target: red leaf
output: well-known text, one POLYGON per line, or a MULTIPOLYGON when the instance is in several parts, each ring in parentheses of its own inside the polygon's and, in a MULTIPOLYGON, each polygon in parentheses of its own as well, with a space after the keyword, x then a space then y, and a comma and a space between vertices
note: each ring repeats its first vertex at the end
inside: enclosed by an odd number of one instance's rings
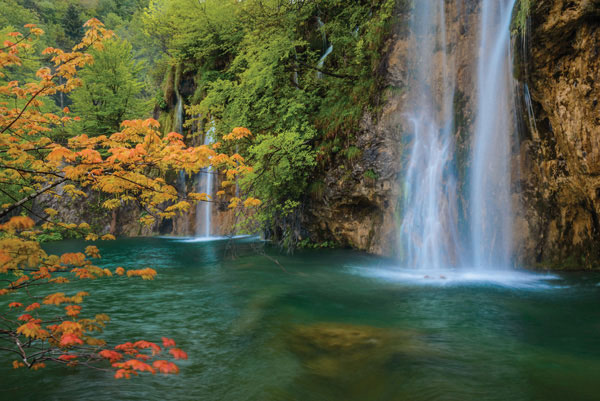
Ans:
POLYGON ((71 333, 65 333, 67 334, 63 334, 63 335, 60 342, 60 346, 62 347, 66 347, 71 346, 77 344, 81 345, 83 342, 79 337, 71 333))
POLYGON ((162 337, 162 342, 164 347, 166 348, 171 347, 175 347, 176 345, 175 341, 172 339, 164 337, 162 337))
POLYGON ((188 357, 187 353, 182 350, 178 348, 173 348, 168 351, 173 355, 173 357, 176 359, 188 359, 188 357))
POLYGON ((122 359, 122 354, 118 353, 118 352, 110 350, 103 350, 99 352, 100 356, 106 359, 108 359, 113 363, 121 359, 122 359))
POLYGON ((167 374, 175 373, 175 374, 179 373, 179 368, 173 363, 168 361, 162 360, 158 360, 153 362, 153 367, 159 371, 160 373, 167 374))

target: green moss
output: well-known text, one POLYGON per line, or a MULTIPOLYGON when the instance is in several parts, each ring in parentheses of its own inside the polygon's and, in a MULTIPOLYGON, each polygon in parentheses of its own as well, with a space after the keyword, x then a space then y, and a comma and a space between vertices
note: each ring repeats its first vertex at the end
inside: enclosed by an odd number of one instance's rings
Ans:
POLYGON ((311 183, 309 187, 309 191, 312 197, 316 199, 319 199, 323 197, 325 189, 325 184, 321 181, 316 181, 312 183, 311 183))
POLYGON ((346 156, 348 160, 354 160, 359 158, 362 154, 362 150, 354 146, 350 146, 347 150, 346 148, 346 156))
POLYGON ((372 170, 368 170, 363 174, 366 179, 375 180, 377 180, 379 177, 377 173, 372 170))
POLYGON ((519 35, 523 36, 527 35, 528 20, 530 16, 532 5, 535 0, 517 0, 513 12, 513 16, 511 30, 514 35, 519 35))

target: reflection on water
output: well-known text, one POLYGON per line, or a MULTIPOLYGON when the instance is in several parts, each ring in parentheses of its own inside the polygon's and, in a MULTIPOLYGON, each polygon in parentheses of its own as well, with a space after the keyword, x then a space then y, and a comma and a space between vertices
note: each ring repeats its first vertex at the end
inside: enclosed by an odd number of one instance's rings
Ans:
MULTIPOLYGON (((598 275, 539 275, 520 271, 500 276, 483 276, 468 272, 400 271, 386 267, 388 261, 349 251, 313 251, 281 256, 253 238, 200 242, 154 237, 101 243, 101 266, 135 268, 152 266, 160 273, 155 281, 104 279, 81 283, 92 295, 84 307, 83 314, 107 313, 113 318, 105 335, 106 340, 133 339, 159 340, 161 335, 173 336, 191 358, 183 362, 178 377, 145 376, 127 381, 115 381, 109 373, 53 367, 39 372, 13 371, 9 362, 0 367, 3 400, 282 400, 479 400, 596 400, 600 385, 596 379, 600 368, 600 323, 598 275)), ((82 242, 64 242, 50 245, 56 253, 81 249, 82 242)))

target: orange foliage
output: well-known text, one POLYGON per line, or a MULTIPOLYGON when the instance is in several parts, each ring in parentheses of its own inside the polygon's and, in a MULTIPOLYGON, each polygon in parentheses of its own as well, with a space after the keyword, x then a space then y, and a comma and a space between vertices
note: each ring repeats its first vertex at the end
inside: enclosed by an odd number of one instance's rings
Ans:
POLYGON ((26 311, 32 311, 36 309, 40 308, 41 305, 37 302, 35 302, 25 308, 26 311))
POLYGON ((58 357, 59 360, 68 362, 73 360, 78 358, 76 357, 78 356, 74 355, 64 354, 58 357))
POLYGON ((164 337, 161 338, 164 347, 166 348, 171 347, 175 347, 176 345, 175 341, 172 339, 164 337))
MULTIPOLYGON (((114 35, 95 18, 85 23, 86 30, 82 41, 69 51, 56 48, 46 48, 39 59, 49 61, 27 82, 5 80, 0 82, 0 162, 0 182, 16 183, 21 186, 20 199, 0 206, 0 242, 0 274, 13 276, 15 281, 2 284, 0 295, 28 299, 25 310, 33 314, 20 314, 13 310, 25 306, 20 302, 9 302, 9 311, 0 313, 6 325, 0 335, 26 363, 14 361, 15 368, 25 366, 36 369, 44 366, 44 360, 71 364, 76 359, 95 361, 108 359, 116 370, 116 377, 128 377, 144 372, 178 373, 177 365, 167 361, 156 361, 151 365, 142 361, 159 354, 162 347, 150 341, 127 342, 109 350, 97 351, 103 340, 92 337, 92 331, 102 331, 109 319, 100 313, 93 318, 83 318, 80 304, 89 293, 82 291, 74 295, 48 290, 33 297, 28 290, 32 286, 68 284, 72 278, 87 279, 110 277, 111 271, 93 265, 91 261, 101 256, 97 246, 87 246, 85 252, 67 253, 59 256, 47 254, 37 241, 43 230, 57 228, 76 231, 88 240, 113 240, 114 235, 94 232, 89 224, 76 224, 58 221, 59 213, 51 208, 44 209, 41 228, 28 216, 13 216, 32 200, 43 194, 75 199, 87 196, 87 192, 94 191, 110 195, 102 206, 109 211, 135 202, 148 211, 139 221, 151 225, 163 218, 171 218, 190 209, 200 202, 209 200, 206 194, 181 194, 165 179, 171 171, 179 171, 194 174, 205 168, 222 169, 230 182, 252 171, 242 156, 218 153, 219 145, 187 147, 181 133, 162 134, 159 130, 160 124, 154 119, 123 121, 120 132, 93 137, 84 134, 70 138, 67 143, 55 143, 52 130, 77 119, 67 107, 57 113, 44 112, 44 101, 52 101, 50 97, 69 92, 83 84, 77 76, 78 70, 94 61, 87 51, 91 47, 101 49, 105 40, 114 35), (64 353, 64 349, 77 346, 77 356, 64 353), (137 358, 119 364, 124 354, 137 358), (27 362, 30 354, 35 354, 35 362, 27 362)), ((0 54, 0 77, 6 77, 5 72, 17 70, 24 64, 20 54, 25 51, 31 56, 33 41, 44 32, 33 24, 27 24, 28 34, 9 33, 0 54)), ((175 359, 187 359, 187 353, 175 347, 174 340, 162 338, 163 345, 175 359)), ((127 271, 127 276, 150 280, 158 273, 152 268, 127 271)), ((252 135, 249 130, 239 127, 223 138, 227 141, 247 139, 252 135)), ((234 198, 232 205, 258 206, 259 200, 234 198)), ((125 275, 125 269, 119 267, 114 271, 118 275, 125 275)))
POLYGON ((75 345, 81 345, 84 343, 83 342, 79 337, 74 334, 70 333, 65 333, 61 338, 60 342, 60 346, 63 347, 69 347, 75 345))
POLYGON ((152 366, 161 373, 166 374, 175 374, 179 373, 179 368, 173 363, 168 361, 162 360, 157 360, 155 361, 154 361, 152 366))
POLYGON ((171 353, 175 359, 188 359, 187 353, 182 350, 178 348, 171 348, 169 351, 169 353, 171 353))
POLYGON ((99 352, 99 355, 104 358, 110 360, 110 362, 115 362, 123 358, 122 354, 119 353, 115 351, 109 350, 103 350, 99 352))
POLYGON ((127 271, 127 276, 129 277, 136 276, 140 277, 144 280, 153 280, 157 273, 154 269, 148 268, 144 268, 146 269, 135 270, 131 270, 127 271))

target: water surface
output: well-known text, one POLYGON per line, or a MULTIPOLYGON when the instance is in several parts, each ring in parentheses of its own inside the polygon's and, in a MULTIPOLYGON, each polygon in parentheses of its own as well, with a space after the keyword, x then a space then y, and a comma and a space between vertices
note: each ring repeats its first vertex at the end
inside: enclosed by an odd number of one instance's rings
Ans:
MULTIPOLYGON (((345 400, 458 400, 462 401, 509 400, 597 400, 600 393, 600 274, 538 275, 522 272, 502 276, 463 272, 400 270, 389 261, 350 251, 326 250, 299 252, 289 257, 267 249, 269 257, 262 255, 264 245, 251 239, 195 241, 155 238, 122 240, 101 243, 101 266, 134 268, 153 267, 160 273, 154 282, 131 279, 106 279, 83 283, 91 294, 82 312, 92 314, 104 311, 112 317, 105 340, 138 339, 159 340, 161 335, 172 337, 190 354, 177 376, 148 375, 129 380, 115 380, 108 372, 52 367, 36 372, 12 369, 7 362, 0 367, 1 400, 345 400)), ((55 253, 79 249, 83 243, 63 242, 51 245, 55 253)))

